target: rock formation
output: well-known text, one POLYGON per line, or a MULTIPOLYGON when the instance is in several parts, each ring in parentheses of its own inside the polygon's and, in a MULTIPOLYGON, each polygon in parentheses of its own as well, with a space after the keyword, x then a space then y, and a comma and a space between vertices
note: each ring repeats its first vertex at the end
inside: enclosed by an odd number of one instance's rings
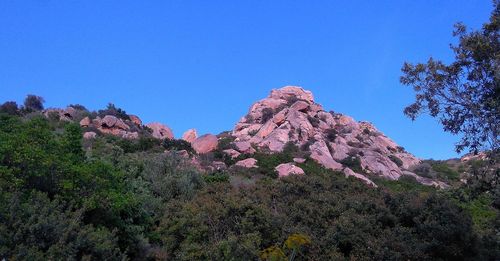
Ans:
POLYGON ((280 177, 282 177, 287 176, 292 174, 297 175, 301 175, 305 174, 302 168, 298 167, 291 163, 285 163, 278 165, 275 169, 279 176, 280 177))
MULTIPOLYGON (((125 121, 112 115, 106 115, 102 118, 98 116, 91 120, 88 116, 79 121, 80 126, 84 128, 91 127, 98 129, 100 133, 109 134, 117 136, 128 139, 135 139, 139 138, 139 132, 132 130, 133 129, 129 126, 133 126, 134 122, 132 121, 125 121)), ((90 133, 94 133, 92 138, 94 138, 97 134, 93 131, 90 133)))
POLYGON ((141 126, 142 125, 142 121, 138 116, 134 115, 128 115, 131 121, 138 126, 141 126))
POLYGON ((68 106, 66 109, 62 109, 54 108, 47 109, 43 111, 44 116, 48 118, 52 116, 52 115, 56 115, 59 119, 59 120, 71 122, 73 121, 76 114, 76 109, 68 106))
POLYGON ((173 139, 174 137, 172 130, 167 126, 163 124, 157 122, 153 122, 146 125, 149 128, 153 131, 152 134, 152 136, 159 139, 163 139, 167 138, 169 139, 173 139))
POLYGON ((295 86, 287 86, 280 89, 273 90, 267 98, 258 101, 251 106, 247 115, 241 118, 234 128, 231 134, 235 137, 234 148, 241 153, 254 153, 254 147, 273 152, 281 152, 288 141, 304 149, 309 151, 311 158, 327 168, 344 172, 348 176, 359 178, 371 185, 376 185, 366 176, 373 175, 381 176, 393 180, 399 179, 409 167, 421 161, 406 151, 378 130, 370 122, 357 122, 349 116, 325 111, 321 105, 314 102, 314 98, 311 92, 295 86), (358 171, 363 173, 357 173, 347 166, 346 161, 359 165, 358 171))
POLYGON ((207 134, 202 136, 201 136, 193 141, 191 144, 193 149, 199 154, 202 154, 210 152, 216 149, 218 144, 218 140, 217 136, 211 134, 207 134))
POLYGON ((247 168, 254 168, 258 167, 257 164, 257 160, 253 158, 246 158, 248 159, 241 160, 235 163, 235 167, 236 166, 247 168))
POLYGON ((182 139, 190 143, 192 143, 197 137, 197 133, 196 129, 189 129, 182 135, 182 139))

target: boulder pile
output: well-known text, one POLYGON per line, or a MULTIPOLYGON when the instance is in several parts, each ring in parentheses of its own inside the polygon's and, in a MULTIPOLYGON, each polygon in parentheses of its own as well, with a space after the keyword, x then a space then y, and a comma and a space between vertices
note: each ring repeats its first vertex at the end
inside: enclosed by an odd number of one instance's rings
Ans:
MULTIPOLYGON (((272 90, 269 96, 253 104, 246 115, 237 123, 232 132, 235 139, 234 143, 236 151, 227 152, 233 155, 240 153, 254 153, 256 148, 267 150, 272 153, 282 151, 286 144, 290 142, 309 152, 311 158, 327 168, 344 172, 348 176, 353 176, 361 179, 371 185, 375 185, 367 176, 367 174, 380 176, 393 180, 399 179, 409 167, 418 164, 420 160, 408 152, 378 130, 369 122, 358 122, 346 115, 325 111, 321 105, 315 102, 311 92, 295 86, 287 86, 276 90, 272 90), (357 173, 351 168, 355 167, 361 173, 357 173)), ((280 167, 281 173, 294 173, 292 164, 280 167)))

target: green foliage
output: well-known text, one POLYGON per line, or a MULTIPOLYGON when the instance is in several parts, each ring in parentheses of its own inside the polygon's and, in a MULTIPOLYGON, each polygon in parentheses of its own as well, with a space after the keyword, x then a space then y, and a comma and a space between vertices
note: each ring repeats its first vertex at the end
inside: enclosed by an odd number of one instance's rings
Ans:
POLYGON ((471 216, 474 224, 478 230, 485 230, 491 228, 492 223, 498 218, 499 212, 492 207, 493 203, 492 196, 487 194, 483 194, 478 197, 468 202, 459 203, 459 205, 465 209, 471 216))
POLYGON ((75 109, 75 110, 84 111, 88 111, 88 109, 84 106, 80 104, 71 104, 67 106, 70 107, 71 107, 75 109))
POLYGON ((194 149, 192 148, 190 143, 184 140, 176 139, 164 139, 162 142, 162 146, 167 150, 178 151, 182 150, 186 150, 187 152, 194 153, 194 149))
POLYGON ((466 148, 476 152, 484 147, 489 148, 494 151, 499 149, 500 103, 499 73, 500 67, 498 60, 500 53, 500 2, 495 0, 489 23, 484 24, 480 30, 468 32, 466 26, 460 23, 456 24, 453 36, 458 37, 458 46, 450 46, 455 55, 455 60, 448 65, 441 61, 431 58, 425 63, 419 63, 415 64, 405 63, 402 68, 403 75, 400 80, 402 84, 412 86, 416 94, 414 103, 405 108, 404 113, 413 120, 422 112, 427 112, 433 117, 438 117, 445 131, 455 134, 461 134, 462 139, 456 144, 456 150, 459 152, 466 148))
POLYGON ((296 145, 291 142, 284 145, 283 152, 277 153, 271 153, 273 154, 262 152, 257 152, 251 156, 256 159, 258 163, 257 165, 259 166, 258 171, 262 174, 271 177, 276 178, 277 174, 274 168, 280 164, 288 162, 292 162, 294 157, 301 157, 302 155, 299 149, 296 145))
POLYGON ((44 193, 34 192, 24 195, 17 193, 11 194, 1 193, 2 199, 0 203, 0 257, 9 257, 13 259, 36 260, 60 260, 93 258, 97 259, 120 260, 126 256, 118 248, 116 233, 112 232, 105 228, 97 228, 91 225, 85 225, 82 221, 82 210, 73 211, 60 200, 50 200, 44 193))
POLYGON ((98 116, 102 117, 101 118, 107 115, 111 115, 124 120, 130 120, 130 118, 126 112, 122 109, 117 107, 112 103, 108 103, 106 109, 98 111, 98 116))
POLYGON ((42 111, 44 108, 43 104, 45 101, 42 97, 30 94, 28 94, 24 101, 24 105, 23 110, 27 112, 42 111))
POLYGON ((422 185, 421 183, 417 182, 415 178, 410 176, 402 176, 397 180, 389 180, 381 178, 375 178, 377 177, 372 178, 374 182, 378 185, 383 189, 396 193, 402 193, 410 191, 414 191, 426 193, 432 192, 436 191, 436 188, 429 186, 422 185))
MULTIPOLYGON (((235 169, 202 175, 185 159, 172 152, 166 152, 157 139, 127 140, 111 136, 101 136, 86 142, 82 150, 82 131, 77 124, 65 124, 61 129, 42 117, 22 118, 0 113, 0 259, 57 260, 121 260, 125 259, 194 260, 253 260, 263 257, 262 249, 266 249, 264 258, 271 259, 287 258, 297 260, 367 260, 452 260, 475 259, 495 260, 499 258, 496 230, 498 226, 498 210, 495 206, 496 197, 490 186, 486 191, 483 185, 442 192, 404 176, 399 181, 375 180, 380 189, 372 189, 356 179, 348 179, 342 174, 324 168, 291 143, 287 144, 282 153, 269 154, 261 151, 253 155, 258 161, 259 169, 235 169), (306 174, 275 179, 274 167, 282 163, 292 161, 294 157, 307 158, 300 166, 306 174)), ((359 158, 353 157, 343 162, 356 170, 360 167, 359 158)), ((228 137, 217 150, 230 148, 228 137)))
POLYGON ((215 172, 217 173, 213 173, 206 175, 202 175, 203 179, 206 183, 225 182, 229 182, 229 176, 227 173, 219 172, 215 172))
POLYGON ((437 173, 437 177, 446 180, 454 181, 458 181, 460 177, 459 173, 456 171, 450 168, 446 163, 442 162, 434 162, 430 165, 432 166, 432 170, 436 172, 437 173))
POLYGON ((341 164, 347 167, 348 167, 355 172, 359 173, 363 173, 364 172, 362 167, 360 158, 356 156, 349 156, 340 161, 341 164))

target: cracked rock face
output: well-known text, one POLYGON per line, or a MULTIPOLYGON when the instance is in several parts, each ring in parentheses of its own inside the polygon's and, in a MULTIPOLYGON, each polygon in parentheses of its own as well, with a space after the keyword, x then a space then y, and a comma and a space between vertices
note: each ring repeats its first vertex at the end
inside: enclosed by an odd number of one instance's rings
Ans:
POLYGON ((247 115, 241 118, 234 128, 232 134, 235 138, 236 150, 241 153, 249 153, 250 144, 255 147, 266 149, 272 152, 280 152, 289 141, 310 151, 311 158, 327 168, 342 171, 347 175, 361 179, 368 184, 373 184, 366 174, 381 176, 388 179, 397 180, 411 166, 418 164, 420 160, 406 151, 389 138, 379 131, 370 122, 358 122, 348 116, 331 112, 326 112, 321 105, 314 102, 314 97, 311 92, 295 86, 287 86, 276 90, 272 90, 269 96, 253 104, 250 108, 247 115), (355 157, 363 173, 356 173, 340 162, 349 157, 355 157))

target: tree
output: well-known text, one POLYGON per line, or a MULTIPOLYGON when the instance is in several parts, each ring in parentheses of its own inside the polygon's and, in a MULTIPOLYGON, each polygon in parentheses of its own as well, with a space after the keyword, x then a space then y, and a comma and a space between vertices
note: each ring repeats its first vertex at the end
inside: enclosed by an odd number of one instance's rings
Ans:
POLYGON ((0 112, 6 113, 12 115, 18 115, 19 113, 18 106, 16 102, 12 101, 8 101, 0 105, 0 112))
POLYGON ((43 103, 46 101, 42 98, 42 97, 34 95, 28 94, 24 101, 24 109, 29 112, 38 111, 40 111, 44 109, 43 103))
POLYGON ((416 93, 416 101, 404 109, 404 113, 413 120, 423 112, 428 113, 433 117, 437 117, 443 126, 445 131, 455 134, 461 134, 462 138, 456 145, 457 153, 467 148, 473 152, 477 152, 481 149, 490 149, 497 152, 499 148, 500 120, 500 32, 500 0, 494 0, 494 6, 489 23, 484 24, 481 30, 473 31, 468 31, 465 25, 457 22, 452 36, 458 37, 458 46, 450 45, 455 55, 455 61, 448 65, 441 61, 431 58, 425 63, 419 63, 415 64, 405 63, 402 68, 403 76, 399 79, 402 84, 412 86, 416 93))

